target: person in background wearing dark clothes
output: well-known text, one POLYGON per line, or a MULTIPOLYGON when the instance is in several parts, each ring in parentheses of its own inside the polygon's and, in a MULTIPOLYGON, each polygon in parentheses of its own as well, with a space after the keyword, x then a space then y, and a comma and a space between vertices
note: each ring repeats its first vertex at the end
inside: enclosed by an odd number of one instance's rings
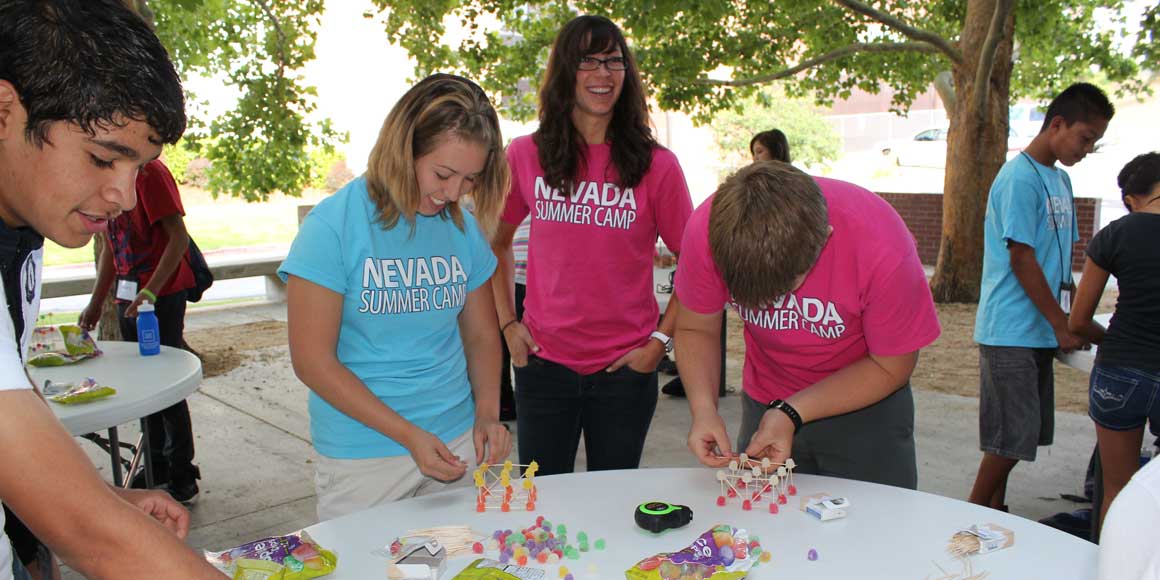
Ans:
MULTIPOLYGON (((138 306, 145 302, 154 304, 159 326, 161 345, 184 348, 183 331, 188 289, 195 285, 193 273, 188 262, 189 237, 183 218, 184 211, 175 180, 161 161, 152 160, 142 168, 136 179, 137 204, 135 208, 110 221, 106 234, 107 243, 98 261, 98 276, 89 304, 80 315, 78 324, 89 331, 97 325, 106 296, 115 282, 119 323, 122 339, 128 341, 137 341, 136 318, 138 306)), ((149 448, 155 485, 166 490, 177 500, 187 505, 193 503, 198 494, 199 469, 193 464, 194 444, 188 404, 183 400, 168 408, 148 416, 149 448)), ((144 487, 144 471, 132 479, 132 487, 144 487)))
POLYGON ((1071 331, 1100 346, 1090 375, 1089 414, 1094 421, 1102 471, 1103 494, 1101 508, 1096 516, 1102 521, 1113 501, 1140 466, 1140 453, 1145 423, 1150 420, 1153 435, 1160 435, 1160 346, 1160 186, 1160 153, 1153 152, 1136 157, 1121 170, 1117 181, 1130 214, 1111 223, 1095 235, 1086 249, 1087 257, 1068 324, 1071 331), (1106 330, 1092 319, 1110 275, 1116 276, 1120 292, 1113 317, 1106 330))

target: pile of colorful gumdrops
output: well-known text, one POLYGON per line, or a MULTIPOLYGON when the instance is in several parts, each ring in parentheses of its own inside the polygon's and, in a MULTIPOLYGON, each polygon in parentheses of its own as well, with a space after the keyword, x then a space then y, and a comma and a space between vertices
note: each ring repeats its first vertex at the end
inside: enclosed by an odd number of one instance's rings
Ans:
POLYGON ((473 546, 473 551, 479 555, 489 551, 499 551, 498 561, 505 564, 510 563, 523 567, 533 561, 542 564, 560 564, 559 577, 568 580, 572 580, 573 576, 566 566, 560 563, 564 560, 578 561, 582 554, 594 549, 600 551, 605 549, 606 543, 604 539, 597 539, 590 545, 588 536, 583 530, 576 534, 576 545, 569 543, 567 528, 563 523, 555 526, 542 516, 537 516, 535 524, 518 531, 508 529, 496 530, 483 542, 476 542, 473 546))
POLYGON ((477 490, 476 512, 498 509, 504 512, 509 512, 513 504, 533 512, 537 495, 537 490, 534 483, 534 477, 539 468, 536 460, 526 465, 516 464, 509 460, 503 463, 502 467, 483 463, 473 472, 474 484, 477 490), (526 468, 520 478, 520 485, 513 487, 511 473, 514 468, 526 468))
POLYGON ((721 524, 702 534, 689 546, 677 552, 656 554, 641 561, 625 572, 628 580, 737 580, 745 577, 751 568, 771 560, 771 553, 763 549, 757 537, 750 538, 746 530, 726 524, 721 524))
POLYGON ((716 501, 718 506, 725 506, 728 498, 742 497, 742 510, 750 511, 754 505, 768 496, 770 500, 768 509, 771 514, 777 514, 779 510, 778 505, 787 504, 787 495, 792 496, 797 494, 796 487, 793 483, 793 471, 795 464, 793 458, 787 458, 784 464, 774 464, 766 457, 758 461, 750 458, 745 454, 740 454, 739 458, 729 461, 728 470, 718 470, 716 476, 721 485, 721 492, 716 501))

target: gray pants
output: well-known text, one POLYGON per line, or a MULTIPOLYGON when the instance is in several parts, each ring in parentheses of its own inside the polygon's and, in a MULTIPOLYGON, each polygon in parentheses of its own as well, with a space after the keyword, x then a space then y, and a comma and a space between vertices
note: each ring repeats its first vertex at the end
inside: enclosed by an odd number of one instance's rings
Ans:
MULTIPOLYGON (((805 424, 794 437, 791 456, 797 465, 794 472, 831 476, 896 486, 909 489, 917 489, 917 473, 914 434, 914 403, 909 383, 881 401, 863 409, 805 424)), ((742 423, 739 431, 736 452, 742 452, 747 447, 767 408, 744 392, 742 398, 742 423)))

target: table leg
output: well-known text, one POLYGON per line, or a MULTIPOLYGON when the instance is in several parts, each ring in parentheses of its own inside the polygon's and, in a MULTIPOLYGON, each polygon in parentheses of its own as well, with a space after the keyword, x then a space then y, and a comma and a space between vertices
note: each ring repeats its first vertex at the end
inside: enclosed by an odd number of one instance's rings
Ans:
POLYGON ((112 474, 114 486, 121 487, 123 483, 123 476, 122 472, 119 440, 117 427, 113 426, 108 429, 109 446, 110 450, 110 455, 112 462, 112 474))
POLYGON ((138 448, 138 453, 143 454, 143 460, 146 489, 153 489, 154 483, 150 448, 149 447, 150 437, 148 422, 143 416, 140 420, 141 432, 141 442, 138 448))

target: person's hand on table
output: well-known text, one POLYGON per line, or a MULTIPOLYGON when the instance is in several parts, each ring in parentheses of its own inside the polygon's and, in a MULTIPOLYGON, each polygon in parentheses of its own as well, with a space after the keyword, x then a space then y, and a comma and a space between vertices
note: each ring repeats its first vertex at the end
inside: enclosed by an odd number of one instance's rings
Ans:
POLYGON ((167 493, 163 491, 113 488, 115 493, 123 499, 147 514, 171 531, 180 539, 184 540, 188 532, 190 520, 189 512, 167 493))
POLYGON ((705 466, 717 468, 726 466, 735 455, 732 451, 724 421, 718 413, 714 412, 700 415, 694 415, 687 442, 688 447, 699 461, 705 466))
POLYGON ((132 318, 137 316, 139 306, 143 303, 147 302, 151 304, 154 302, 150 297, 143 289, 134 298, 125 311, 125 317, 132 318))
POLYGON ((477 419, 473 428, 473 440, 476 453, 476 465, 481 464, 485 459, 484 454, 486 448, 487 454, 486 461, 490 464, 498 464, 505 460, 511 451, 512 445, 511 433, 502 423, 495 419, 477 419))
POLYGON ((1082 349, 1089 344, 1082 336, 1071 332, 1065 329, 1055 331, 1060 350, 1065 353, 1069 353, 1078 349, 1082 349))
POLYGON ((467 465, 462 459, 452 453, 450 449, 436 436, 426 431, 419 430, 405 445, 422 473, 427 476, 445 482, 455 481, 465 474, 467 465))
POLYGON ((773 464, 784 463, 791 455, 793 438, 795 430, 793 422, 786 413, 775 409, 765 411, 754 435, 745 451, 748 456, 755 458, 769 458, 773 464))
POLYGON ((538 352, 540 349, 534 340, 527 328, 520 321, 514 321, 507 325, 502 331, 502 338, 506 341, 511 358, 512 364, 516 367, 522 368, 526 366, 528 361, 528 354, 538 352))
POLYGON ((80 314, 76 323, 85 331, 92 331, 98 323, 101 315, 101 306, 90 302, 80 314))
POLYGON ((614 372, 626 365, 631 369, 639 373, 646 374, 655 371, 661 359, 665 354, 665 346, 657 340, 650 338, 646 345, 630 350, 615 361, 605 370, 609 372, 614 372))

